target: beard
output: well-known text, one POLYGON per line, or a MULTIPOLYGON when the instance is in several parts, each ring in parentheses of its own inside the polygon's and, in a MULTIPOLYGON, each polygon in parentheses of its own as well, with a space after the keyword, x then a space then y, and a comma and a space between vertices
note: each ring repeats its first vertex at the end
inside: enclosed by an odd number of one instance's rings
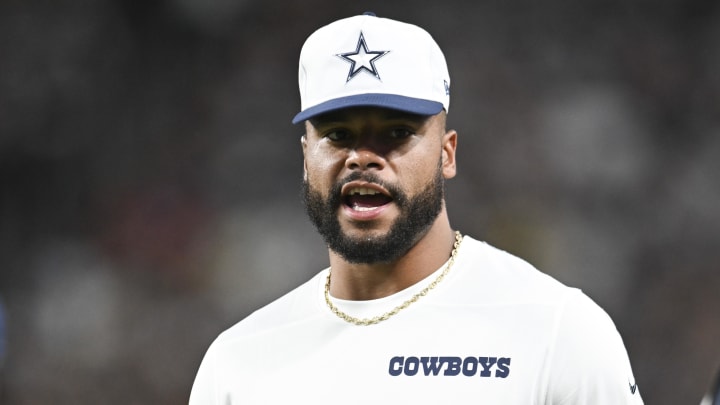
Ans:
POLYGON ((405 255, 428 231, 442 210, 444 195, 444 180, 440 163, 431 182, 416 195, 411 198, 396 185, 385 183, 372 173, 355 172, 335 184, 330 191, 329 196, 325 198, 305 180, 302 185, 303 198, 308 216, 330 249, 343 257, 346 261, 357 264, 390 263, 405 255), (385 235, 359 238, 353 238, 342 231, 337 212, 343 202, 340 191, 343 185, 355 180, 363 180, 381 185, 389 192, 400 213, 385 235))

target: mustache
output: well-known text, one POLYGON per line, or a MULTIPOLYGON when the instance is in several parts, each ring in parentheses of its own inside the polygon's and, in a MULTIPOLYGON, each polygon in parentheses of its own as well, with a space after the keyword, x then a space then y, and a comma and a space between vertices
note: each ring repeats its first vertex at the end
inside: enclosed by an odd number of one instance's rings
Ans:
POLYGON ((350 182, 357 181, 365 181, 365 182, 377 184, 385 188, 388 186, 380 177, 373 173, 354 172, 337 182, 334 188, 340 189, 346 184, 350 182))
POLYGON ((397 185, 385 181, 375 174, 367 172, 353 172, 340 180, 332 187, 330 195, 333 205, 339 206, 341 201, 341 191, 343 186, 348 183, 355 181, 362 181, 379 185, 380 186, 387 190, 391 197, 401 206, 409 200, 405 192, 397 185))

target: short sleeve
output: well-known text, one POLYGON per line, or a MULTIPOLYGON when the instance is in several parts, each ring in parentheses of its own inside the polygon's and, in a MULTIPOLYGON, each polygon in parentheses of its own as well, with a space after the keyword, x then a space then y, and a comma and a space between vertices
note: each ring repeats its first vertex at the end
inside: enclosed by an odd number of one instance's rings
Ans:
POLYGON ((628 355, 621 337, 614 324, 605 311, 579 290, 573 290, 566 302, 557 326, 555 342, 550 353, 550 379, 548 389, 548 404, 557 405, 570 405, 611 404, 618 405, 631 404, 635 405, 643 403, 633 375, 628 355))

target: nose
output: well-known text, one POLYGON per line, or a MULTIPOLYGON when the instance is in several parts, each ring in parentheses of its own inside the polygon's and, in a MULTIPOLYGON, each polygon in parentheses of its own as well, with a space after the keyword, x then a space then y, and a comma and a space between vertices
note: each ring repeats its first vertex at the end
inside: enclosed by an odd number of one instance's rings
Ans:
POLYGON ((346 168, 353 171, 360 170, 368 170, 372 169, 381 170, 385 167, 385 159, 380 152, 368 145, 358 145, 350 151, 346 161, 346 168))

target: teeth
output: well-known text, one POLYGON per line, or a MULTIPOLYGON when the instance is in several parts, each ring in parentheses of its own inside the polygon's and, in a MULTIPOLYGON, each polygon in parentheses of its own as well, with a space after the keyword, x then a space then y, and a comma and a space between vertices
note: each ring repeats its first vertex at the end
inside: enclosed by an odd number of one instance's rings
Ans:
POLYGON ((354 188, 350 190, 349 195, 375 195, 380 193, 375 190, 371 189, 362 187, 357 187, 359 188, 354 188))
POLYGON ((353 206, 353 210, 358 211, 365 212, 370 211, 376 209, 375 207, 367 207, 353 206))

